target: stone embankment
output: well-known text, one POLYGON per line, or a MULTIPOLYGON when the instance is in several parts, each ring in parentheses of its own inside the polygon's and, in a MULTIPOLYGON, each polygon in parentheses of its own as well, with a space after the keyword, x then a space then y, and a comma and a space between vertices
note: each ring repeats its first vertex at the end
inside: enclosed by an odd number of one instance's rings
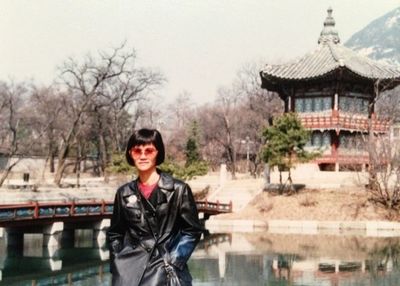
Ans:
POLYGON ((219 219, 216 217, 212 217, 206 224, 207 229, 211 232, 221 233, 222 232, 241 232, 264 231, 276 234, 283 234, 332 235, 352 235, 370 237, 400 237, 400 223, 391 221, 317 221, 295 220, 239 220, 235 219, 231 220, 219 219))
MULTIPOLYGON (((257 216, 252 219, 247 216, 243 219, 241 216, 245 207, 249 208, 249 204, 256 196, 262 192, 265 183, 262 178, 251 178, 247 175, 241 175, 237 180, 232 180, 228 177, 224 178, 219 178, 220 183, 216 189, 209 194, 208 199, 213 201, 218 200, 224 203, 232 201, 235 215, 230 219, 223 215, 211 217, 206 223, 206 228, 212 232, 236 232, 259 231, 267 231, 271 233, 294 234, 326 234, 349 235, 356 235, 372 237, 387 237, 400 236, 400 223, 396 221, 383 219, 359 220, 361 219, 349 220, 342 220, 334 215, 335 211, 331 211, 333 215, 330 220, 318 219, 310 220, 300 216, 293 218, 293 213, 296 213, 296 209, 287 209, 287 205, 275 205, 274 208, 286 208, 288 213, 292 214, 291 219, 287 219, 284 215, 279 218, 268 218, 268 216, 257 216)), ((343 193, 347 190, 362 190, 367 181, 367 174, 362 172, 321 172, 311 165, 305 165, 294 170, 292 176, 294 181, 305 185, 306 189, 316 189, 324 191, 343 193)), ((274 171, 271 175, 271 183, 279 183, 279 173, 274 171)), ((283 178, 287 178, 287 173, 283 173, 283 178)), ((347 206, 347 212, 352 206, 347 206)), ((320 212, 324 212, 329 211, 321 209, 320 212)), ((361 206, 353 206, 354 209, 361 206)), ((335 213, 343 211, 339 209, 335 213)), ((216 178, 214 175, 214 182, 216 178)))

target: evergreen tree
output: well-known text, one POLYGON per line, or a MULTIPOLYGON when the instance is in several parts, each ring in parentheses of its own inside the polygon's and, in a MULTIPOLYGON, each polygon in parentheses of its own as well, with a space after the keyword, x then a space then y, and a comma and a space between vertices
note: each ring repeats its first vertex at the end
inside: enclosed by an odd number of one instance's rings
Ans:
POLYGON ((199 155, 197 143, 194 138, 188 138, 186 145, 186 166, 190 165, 195 162, 199 160, 200 156, 199 155))
POLYGON ((208 170, 208 164, 201 159, 199 148, 199 126, 196 120, 193 120, 190 125, 189 134, 188 138, 186 142, 186 146, 185 150, 186 160, 185 167, 180 177, 185 178, 192 178, 196 176, 201 176, 207 174, 208 170))
POLYGON ((196 162, 200 161, 200 156, 199 149, 198 145, 199 129, 197 121, 193 121, 191 124, 189 132, 189 136, 186 143, 186 148, 185 152, 186 158, 186 162, 185 167, 189 166, 196 162))
POLYGON ((310 138, 311 132, 307 130, 302 126, 301 122, 295 113, 287 113, 275 120, 273 125, 264 129, 263 134, 266 143, 263 150, 263 160, 268 163, 271 168, 277 166, 280 173, 280 179, 281 191, 283 187, 282 178, 282 171, 288 170, 288 183, 289 191, 292 191, 292 185, 291 170, 296 162, 306 162, 313 159, 320 154, 317 152, 307 152, 304 148, 310 138))

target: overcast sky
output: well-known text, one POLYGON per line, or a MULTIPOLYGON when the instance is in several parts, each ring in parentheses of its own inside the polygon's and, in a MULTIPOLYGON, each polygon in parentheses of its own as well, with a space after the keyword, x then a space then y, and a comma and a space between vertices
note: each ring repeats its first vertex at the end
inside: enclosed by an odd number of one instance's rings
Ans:
POLYGON ((317 41, 327 14, 327 8, 332 7, 337 30, 343 44, 352 34, 363 28, 373 20, 400 6, 400 0, 200 0, 69 0, 0 0, 0 80, 6 80, 11 77, 17 81, 32 79, 37 83, 49 84, 55 77, 57 68, 68 56, 81 57, 88 53, 117 46, 125 40, 136 49, 140 65, 158 68, 169 81, 160 92, 161 97, 169 101, 185 90, 191 94, 196 103, 203 103, 214 100, 217 87, 230 84, 239 68, 245 63, 257 61, 274 62, 291 60, 313 50, 317 45, 317 41))

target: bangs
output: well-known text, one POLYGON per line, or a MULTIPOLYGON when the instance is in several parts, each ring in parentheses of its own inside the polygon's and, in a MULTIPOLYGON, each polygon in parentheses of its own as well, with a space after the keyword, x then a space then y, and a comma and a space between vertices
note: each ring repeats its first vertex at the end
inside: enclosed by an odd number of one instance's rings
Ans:
POLYGON ((156 139, 154 135, 155 134, 151 134, 151 136, 144 136, 140 134, 138 134, 138 135, 133 142, 132 147, 142 145, 146 145, 151 144, 155 145, 156 139))
POLYGON ((141 129, 136 132, 136 135, 132 143, 133 143, 131 147, 139 145, 144 145, 151 144, 155 145, 156 139, 156 134, 155 130, 147 129, 141 129))

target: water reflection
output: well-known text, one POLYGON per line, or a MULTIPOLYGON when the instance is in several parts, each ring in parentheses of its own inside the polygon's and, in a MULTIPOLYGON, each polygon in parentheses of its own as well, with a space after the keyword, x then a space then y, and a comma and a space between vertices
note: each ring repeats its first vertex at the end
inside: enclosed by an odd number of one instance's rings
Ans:
MULTIPOLYGON (((264 233, 227 233, 209 235, 202 240, 193 255, 189 265, 194 281, 193 286, 215 286, 230 285, 234 286, 299 285, 399 285, 400 277, 399 265, 400 249, 400 238, 372 238, 356 236, 312 235, 291 235, 264 233)), ((84 231, 76 235, 73 241, 66 241, 58 248, 43 248, 40 236, 30 235, 25 237, 24 246, 19 248, 7 247, 4 240, 0 238, 0 285, 110 285, 109 263, 108 265, 109 254, 105 245, 94 240, 90 233, 84 231)))
POLYGON ((232 234, 222 241, 219 239, 215 240, 215 244, 196 251, 190 264, 195 281, 194 285, 311 285, 399 285, 400 277, 399 266, 400 238, 374 238, 350 236, 317 235, 290 235, 263 233, 252 233, 250 234, 232 234))
POLYGON ((23 244, 16 247, 13 245, 7 247, 5 238, 0 239, 0 285, 79 285, 75 283, 87 280, 88 285, 108 285, 108 280, 109 266, 108 262, 109 256, 108 250, 104 242, 100 244, 92 238, 92 231, 81 230, 76 232, 75 240, 62 242, 61 247, 42 247, 43 243, 43 236, 39 234, 25 234, 23 244))

